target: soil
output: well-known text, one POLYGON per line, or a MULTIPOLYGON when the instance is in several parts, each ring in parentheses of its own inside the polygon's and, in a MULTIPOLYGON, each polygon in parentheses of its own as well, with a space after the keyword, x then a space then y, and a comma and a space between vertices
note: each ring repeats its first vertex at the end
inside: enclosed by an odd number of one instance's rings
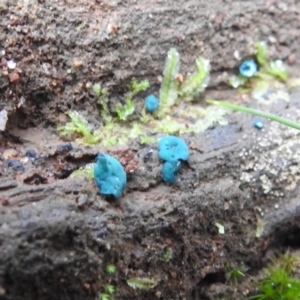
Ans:
MULTIPOLYGON (((211 127, 207 132, 182 136, 190 148, 190 159, 180 172, 176 184, 168 185, 163 182, 160 175, 162 163, 158 158, 156 145, 142 146, 136 142, 107 149, 97 146, 85 146, 60 139, 56 128, 68 120, 66 114, 69 109, 77 110, 96 128, 102 125, 97 101, 90 89, 91 84, 99 82, 111 91, 110 108, 114 114, 114 103, 121 102, 132 78, 150 80, 150 92, 157 93, 167 51, 175 46, 181 54, 183 74, 193 70, 195 57, 201 55, 212 60, 212 78, 206 94, 219 99, 247 100, 225 84, 226 73, 234 75, 241 59, 251 55, 254 42, 266 40, 272 57, 280 58, 290 65, 290 73, 297 74, 299 70, 298 54, 300 49, 299 21, 300 3, 296 1, 223 1, 217 0, 201 3, 195 0, 175 1, 101 1, 69 0, 9 1, 0 2, 0 110, 5 109, 8 113, 7 127, 0 137, 0 300, 37 299, 98 299, 108 283, 116 288, 114 299, 245 299, 255 293, 254 279, 270 260, 286 249, 296 250, 300 248, 299 156, 300 142, 298 131, 264 120, 265 127, 262 131, 253 127, 253 116, 236 113, 227 116, 230 125, 211 127), (73 171, 93 161, 100 150, 115 156, 122 162, 127 172, 128 182, 124 195, 118 200, 101 197, 93 181, 87 177, 69 177, 73 171), (133 289, 125 282, 131 278, 156 279, 156 286, 147 290, 133 289), (234 285, 227 275, 230 269, 241 269, 247 276, 234 285), (116 273, 108 274, 106 268, 110 263, 116 267, 116 273), (17 63, 14 68, 7 68, 9 59, 17 63)), ((299 89, 292 89, 289 104, 279 100, 267 107, 268 111, 296 120, 300 120, 299 89)), ((251 106, 266 109, 264 105, 252 101, 251 106)), ((138 105, 144 100, 142 95, 136 99, 138 105)))

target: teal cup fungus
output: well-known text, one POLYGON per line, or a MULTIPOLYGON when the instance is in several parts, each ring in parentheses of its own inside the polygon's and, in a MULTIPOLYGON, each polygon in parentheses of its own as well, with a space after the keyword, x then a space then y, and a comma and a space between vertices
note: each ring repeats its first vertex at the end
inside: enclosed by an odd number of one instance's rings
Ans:
POLYGON ((254 76, 258 70, 258 68, 256 62, 252 59, 247 59, 240 65, 239 70, 240 74, 245 77, 250 78, 254 76))
POLYGON ((148 112, 152 112, 151 113, 156 111, 159 107, 159 102, 158 98, 153 95, 148 95, 150 96, 147 96, 145 101, 146 109, 148 112))
POLYGON ((124 189, 126 185, 127 179, 126 174, 123 167, 119 161, 113 157, 104 153, 100 153, 96 159, 96 164, 94 168, 94 177, 97 185, 99 186, 100 194, 105 195, 112 195, 117 198, 121 196, 124 189))
POLYGON ((187 146, 185 142, 181 139, 175 136, 165 136, 160 140, 158 144, 159 152, 159 158, 165 161, 162 171, 162 176, 164 181, 168 183, 174 183, 176 180, 176 173, 180 170, 181 166, 181 161, 187 161, 189 157, 189 151, 187 146))
POLYGON ((187 146, 185 142, 181 139, 175 136, 165 136, 160 140, 158 144, 159 152, 159 156, 162 160, 169 161, 175 161, 182 160, 187 161, 189 157, 189 151, 187 146))

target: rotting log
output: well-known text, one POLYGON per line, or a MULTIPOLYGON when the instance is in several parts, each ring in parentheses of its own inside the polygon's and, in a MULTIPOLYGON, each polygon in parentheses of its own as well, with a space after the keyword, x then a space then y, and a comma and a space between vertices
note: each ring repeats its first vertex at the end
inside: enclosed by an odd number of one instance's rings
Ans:
MULTIPOLYGON (((226 285, 226 265, 237 267, 244 264, 250 273, 262 268, 272 251, 287 247, 299 247, 299 138, 296 132, 274 123, 266 122, 266 131, 256 131, 252 126, 252 116, 233 114, 230 126, 213 128, 204 133, 185 137, 191 149, 189 165, 182 170, 175 185, 165 185, 160 178, 161 165, 155 148, 152 158, 144 159, 149 147, 136 149, 138 169, 129 178, 126 194, 118 201, 109 202, 97 195, 97 187, 87 178, 67 178, 46 183, 43 169, 59 162, 52 152, 37 169, 40 176, 30 173, 7 172, 1 164, 0 191, 0 300, 33 299, 96 299, 107 283, 117 287, 116 299, 206 299, 222 296, 240 300, 246 296, 242 293, 250 286, 232 287, 226 285), (131 277, 159 278, 158 286, 148 291, 133 290, 125 282, 131 277), (110 276, 106 271, 107 264, 114 264, 118 270, 110 276), (216 223, 224 226, 225 234, 219 234, 216 223)), ((95 117, 97 102, 86 89, 86 84, 98 82, 110 88, 113 102, 120 99, 133 77, 149 79, 153 90, 159 89, 157 77, 162 73, 166 52, 173 45, 181 52, 183 72, 193 70, 195 57, 202 55, 212 61, 212 81, 209 89, 223 89, 221 72, 232 72, 239 62, 237 58, 248 56, 255 41, 268 40, 271 55, 298 64, 294 54, 299 52, 299 3, 295 1, 218 1, 200 2, 192 0, 175 1, 113 1, 89 3, 85 1, 25 1, 20 7, 20 1, 1 1, 0 6, 0 28, 5 33, 0 35, 1 58, 14 60, 18 69, 8 70, 9 77, 1 67, 0 86, 0 109, 6 109, 9 114, 8 130, 46 123, 55 124, 65 121, 65 112, 71 108, 81 111, 94 124, 100 121, 95 117), (25 103, 19 102, 23 95, 25 103)), ((76 152, 63 156, 70 164, 70 171, 93 159, 99 149, 81 148, 82 157, 76 152)), ((287 114, 299 121, 297 98, 296 92, 288 109, 284 106, 270 108, 275 113, 287 114)))
MULTIPOLYGON (((191 151, 189 162, 179 174, 176 184, 168 185, 161 182, 160 171, 162 167, 155 147, 152 157, 144 158, 150 147, 136 149, 137 170, 128 176, 128 186, 122 198, 116 201, 108 201, 97 194, 97 188, 91 179, 83 177, 62 179, 48 184, 29 185, 9 176, 1 177, 0 260, 1 299, 9 300, 28 299, 95 299, 108 282, 117 288, 116 299, 153 299, 157 294, 163 299, 201 299, 210 298, 212 287, 219 287, 215 295, 228 295, 234 299, 243 299, 243 285, 234 293, 235 288, 226 285, 226 265, 238 266, 243 265, 250 273, 261 269, 267 261, 266 255, 288 247, 299 247, 300 224, 299 191, 298 187, 300 155, 300 141, 298 132, 273 122, 265 121, 265 130, 259 131, 252 126, 253 117, 236 112, 229 117, 231 124, 225 127, 215 127, 202 134, 185 137, 191 151), (126 283, 127 278, 160 278, 157 286, 147 291, 132 290, 126 283), (105 271, 108 264, 116 265, 116 273, 110 275, 105 271), (220 235, 216 223, 223 225, 226 233, 220 235)), ((294 92, 290 106, 275 104, 270 111, 281 111, 295 119, 299 119, 300 110, 296 100, 300 93, 294 92)), ((81 152, 92 157, 97 154, 93 148, 83 148, 81 152)), ((75 152, 73 164, 79 163, 81 158, 75 152)))

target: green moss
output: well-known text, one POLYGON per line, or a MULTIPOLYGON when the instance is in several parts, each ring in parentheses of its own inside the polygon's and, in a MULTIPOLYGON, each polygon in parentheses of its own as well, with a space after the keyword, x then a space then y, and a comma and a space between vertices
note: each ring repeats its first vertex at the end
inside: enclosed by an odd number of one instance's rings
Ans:
POLYGON ((243 270, 244 270, 244 267, 232 268, 230 263, 227 263, 226 266, 226 276, 227 282, 233 285, 238 285, 240 279, 246 276, 243 270))
POLYGON ((95 164, 93 163, 89 163, 91 164, 88 164, 83 168, 76 170, 69 176, 72 178, 78 176, 87 176, 92 179, 94 178, 94 168, 95 164))
POLYGON ((98 102, 101 106, 102 110, 101 111, 101 115, 103 119, 103 120, 106 124, 112 122, 112 117, 110 114, 108 107, 108 89, 104 88, 102 88, 100 84, 94 84, 92 88, 95 94, 98 98, 98 102))
POLYGON ((149 83, 148 80, 146 80, 139 82, 134 79, 131 82, 130 92, 130 96, 133 97, 137 94, 142 91, 144 91, 149 87, 149 83))
POLYGON ((263 117, 280 123, 287 126, 300 130, 300 123, 295 122, 275 115, 258 110, 242 106, 236 105, 226 102, 211 100, 206 100, 206 102, 220 106, 229 108, 238 111, 249 113, 254 115, 263 117))
POLYGON ((115 292, 115 287, 113 285, 109 285, 109 284, 105 286, 104 289, 107 293, 112 294, 115 292))
POLYGON ((137 278, 132 278, 127 280, 127 283, 131 288, 135 289, 148 290, 155 287, 159 282, 161 280, 157 277, 151 278, 141 278, 135 277, 137 278))
POLYGON ((171 108, 175 105, 183 101, 191 101, 195 99, 206 87, 209 80, 210 64, 209 60, 199 57, 196 60, 197 71, 181 83, 179 83, 177 79, 179 74, 180 68, 180 56, 177 50, 172 47, 168 52, 164 70, 163 74, 163 78, 160 89, 160 107, 156 115, 158 118, 162 118, 169 113, 171 108))
POLYGON ((116 104, 116 110, 118 117, 118 119, 122 121, 126 121, 134 112, 135 110, 135 106, 133 101, 133 97, 137 94, 142 91, 144 91, 149 87, 149 83, 147 80, 139 82, 134 79, 133 79, 131 83, 130 90, 127 94, 124 105, 118 104, 116 104))
POLYGON ((68 114, 71 119, 71 122, 67 123, 65 126, 61 126, 57 128, 59 132, 63 135, 74 134, 74 133, 79 136, 82 137, 83 142, 89 144, 95 144, 97 143, 101 140, 92 134, 88 124, 84 119, 84 118, 79 115, 77 111, 69 111, 68 114))
POLYGON ((210 64, 209 60, 200 57, 196 59, 196 63, 198 71, 189 77, 181 84, 179 92, 181 98, 185 98, 184 99, 189 101, 194 100, 195 97, 206 88, 207 85, 209 80, 210 64))
POLYGON ((180 66, 180 56, 178 52, 175 48, 171 48, 168 52, 167 55, 163 76, 162 84, 161 84, 159 96, 160 102, 160 113, 162 110, 164 111, 169 107, 173 106, 177 100, 178 94, 178 84, 177 77, 179 72, 180 66))
POLYGON ((245 93, 254 92, 255 94, 259 94, 266 93, 270 89, 277 90, 283 88, 282 83, 289 85, 289 81, 288 74, 287 70, 282 60, 276 60, 272 61, 269 59, 267 47, 264 42, 260 42, 255 44, 255 59, 259 65, 259 69, 252 78, 247 78, 240 75, 230 77, 229 82, 230 85, 235 88, 239 88, 240 93, 245 93))
MULTIPOLYGON (((99 300, 114 300, 113 294, 115 293, 115 286, 114 286, 110 284, 106 284, 104 287, 104 293, 101 293, 99 300)), ((116 267, 114 265, 110 264, 106 266, 106 272, 110 274, 114 274, 116 271, 116 267)))
POLYGON ((104 289, 105 293, 101 293, 101 295, 99 299, 102 300, 114 300, 114 297, 112 296, 115 292, 115 287, 112 285, 108 284, 104 286, 104 289))
POLYGON ((106 272, 110 274, 114 274, 116 271, 116 266, 112 264, 108 264, 106 267, 106 272))
POLYGON ((135 108, 135 106, 131 98, 126 98, 125 103, 124 105, 118 104, 116 104, 116 110, 119 120, 126 121, 130 115, 131 116, 134 112, 135 108))
POLYGON ((105 293, 101 293, 101 295, 99 299, 100 300, 114 300, 114 297, 112 296, 115 292, 115 287, 112 285, 108 284, 104 286, 104 289, 105 293))
POLYGON ((256 59, 258 62, 260 67, 260 71, 258 72, 257 76, 263 78, 265 74, 266 75, 270 75, 272 77, 267 79, 275 78, 285 82, 287 81, 288 77, 287 71, 281 60, 270 61, 268 55, 266 44, 262 42, 259 43, 256 43, 256 59))
POLYGON ((76 31, 81 31, 86 25, 86 23, 82 22, 84 23, 80 23, 76 28, 76 31))
POLYGON ((167 262, 172 258, 173 252, 171 248, 170 247, 166 247, 164 250, 163 256, 162 256, 161 260, 165 261, 166 262, 167 262))
POLYGON ((271 76, 280 80, 284 82, 286 82, 288 78, 288 74, 286 69, 282 61, 280 60, 274 60, 276 61, 271 61, 269 65, 268 65, 258 73, 258 75, 261 73, 265 72, 267 74, 271 75, 271 76))
POLYGON ((262 218, 257 214, 256 217, 257 221, 256 234, 255 233, 256 238, 260 238, 262 236, 264 229, 264 222, 262 218))
POLYGON ((114 300, 114 298, 110 295, 105 293, 101 293, 101 297, 100 295, 99 300, 114 300))
POLYGON ((269 62, 269 60, 267 48, 265 43, 263 42, 259 42, 255 44, 256 51, 255 56, 256 54, 256 59, 261 67, 266 66, 269 62))
POLYGON ((88 123, 75 112, 69 112, 72 121, 64 127, 58 129, 63 133, 75 133, 83 138, 80 141, 90 144, 100 143, 106 147, 113 146, 117 144, 127 144, 133 139, 140 139, 140 143, 154 143, 157 139, 154 135, 158 133, 171 134, 182 134, 192 132, 202 132, 216 122, 223 125, 227 124, 223 117, 226 112, 224 108, 204 108, 195 102, 189 102, 196 99, 200 92, 204 90, 208 82, 210 66, 209 61, 201 57, 196 58, 197 71, 186 79, 180 86, 177 79, 180 65, 180 56, 176 49, 172 48, 168 52, 163 78, 160 90, 160 99, 161 105, 157 113, 153 114, 148 114, 145 109, 141 110, 139 121, 129 117, 134 113, 135 107, 133 99, 138 93, 147 89, 150 83, 147 80, 139 82, 133 79, 128 91, 125 96, 125 103, 116 105, 117 118, 110 114, 108 106, 109 98, 109 91, 98 83, 93 85, 92 89, 96 96, 101 107, 101 114, 103 125, 92 133, 89 128, 88 123))
POLYGON ((158 139, 150 136, 141 136, 140 140, 140 144, 156 144, 158 141, 158 139))
POLYGON ((300 290, 300 279, 292 277, 292 274, 299 262, 298 258, 295 256, 293 256, 289 253, 282 256, 269 267, 268 266, 265 278, 257 282, 258 294, 251 297, 248 299, 263 300, 299 300, 300 290))

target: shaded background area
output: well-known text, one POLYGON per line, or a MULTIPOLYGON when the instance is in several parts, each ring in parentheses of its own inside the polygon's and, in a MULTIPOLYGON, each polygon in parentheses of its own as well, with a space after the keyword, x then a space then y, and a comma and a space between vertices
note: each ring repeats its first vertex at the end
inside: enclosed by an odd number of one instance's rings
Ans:
POLYGON ((17 125, 25 127, 43 123, 52 125, 65 121, 64 113, 71 108, 83 112, 95 125, 99 125, 97 110, 97 101, 90 96, 85 84, 99 82, 110 89, 113 101, 123 101, 122 96, 127 90, 129 82, 135 77, 149 80, 153 91, 157 91, 167 51, 172 47, 176 47, 181 54, 182 72, 193 71, 195 58, 200 55, 211 60, 214 79, 210 85, 214 89, 222 87, 222 78, 217 78, 223 71, 234 72, 240 60, 253 53, 253 44, 262 40, 268 42, 268 48, 273 56, 294 63, 298 61, 295 56, 299 51, 299 3, 294 1, 213 1, 200 3, 196 1, 177 1, 176 5, 171 1, 69 1, 5 1, 1 6, 1 27, 0 46, 5 52, 1 59, 16 61, 16 70, 1 70, 0 93, 0 109, 5 108, 11 114, 17 111, 22 121, 17 125), (17 110, 21 97, 25 98, 25 103, 17 110))

